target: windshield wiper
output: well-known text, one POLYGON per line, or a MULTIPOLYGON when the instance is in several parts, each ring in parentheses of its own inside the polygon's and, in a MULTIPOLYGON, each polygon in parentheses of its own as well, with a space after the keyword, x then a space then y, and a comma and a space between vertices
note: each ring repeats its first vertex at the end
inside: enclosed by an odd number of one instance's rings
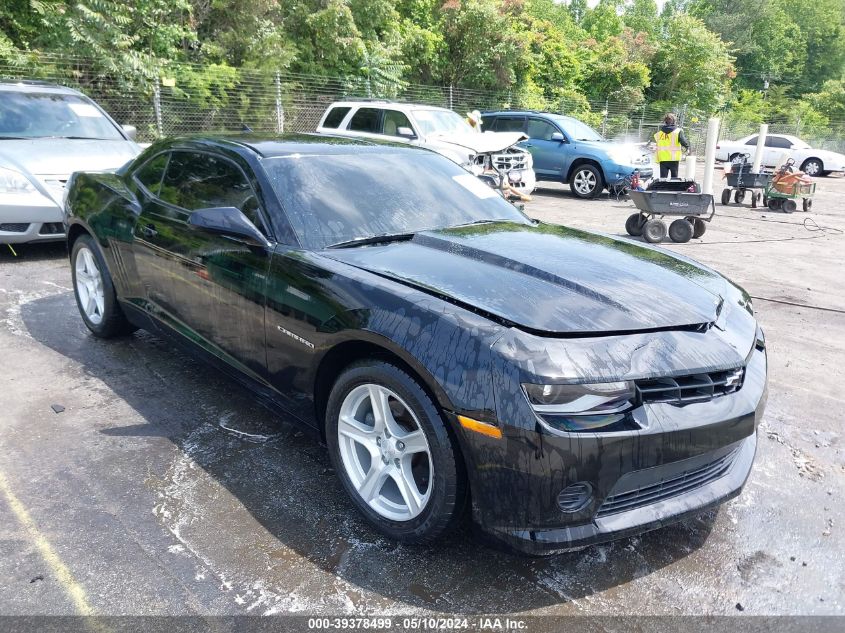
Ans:
POLYGON ((350 240, 343 241, 327 246, 327 248, 351 248, 364 245, 384 243, 389 243, 403 241, 407 241, 413 238, 416 233, 401 233, 397 234, 383 234, 379 235, 355 238, 350 240))

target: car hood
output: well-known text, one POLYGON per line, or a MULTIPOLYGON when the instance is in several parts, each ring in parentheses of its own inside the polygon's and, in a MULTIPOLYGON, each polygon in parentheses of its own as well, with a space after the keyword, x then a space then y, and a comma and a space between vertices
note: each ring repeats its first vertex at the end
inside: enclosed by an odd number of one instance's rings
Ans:
POLYGON ((70 139, 42 139, 13 140, 0 140, 0 165, 6 165, 24 173, 35 175, 57 175, 66 176, 76 171, 99 171, 117 169, 140 153, 140 148, 135 142, 123 140, 70 139))
POLYGON ((540 224, 532 226, 509 223, 493 223, 460 228, 417 233, 412 240, 393 244, 324 251, 325 256, 442 297, 500 322, 535 333, 562 336, 584 336, 671 329, 697 329, 718 320, 727 283, 723 277, 690 261, 657 249, 645 247, 629 241, 554 225, 540 224))
POLYGON ((491 153, 500 152, 529 137, 523 133, 517 132, 503 132, 499 133, 493 132, 480 133, 452 134, 447 136, 435 134, 427 137, 426 141, 433 144, 446 146, 450 145, 468 149, 476 153, 491 153))

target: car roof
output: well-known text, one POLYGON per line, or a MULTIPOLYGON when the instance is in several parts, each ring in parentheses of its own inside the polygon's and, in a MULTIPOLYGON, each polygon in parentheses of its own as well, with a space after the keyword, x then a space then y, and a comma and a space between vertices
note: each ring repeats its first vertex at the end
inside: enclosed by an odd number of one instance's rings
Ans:
POLYGON ((357 107, 361 106, 365 107, 386 108, 408 110, 432 110, 449 112, 453 112, 447 108, 437 106, 405 102, 401 102, 386 100, 370 99, 348 100, 333 102, 327 109, 335 107, 357 107))
POLYGON ((82 93, 74 89, 47 82, 34 80, 0 80, 0 91, 11 92, 22 92, 52 94, 63 94, 84 96, 82 93))
POLYGON ((576 118, 566 115, 542 111, 526 110, 505 110, 503 111, 495 111, 483 112, 481 116, 544 116, 552 119, 578 121, 576 118))
POLYGON ((286 157, 297 155, 331 155, 396 152, 424 152, 428 150, 401 143, 312 133, 300 134, 266 135, 252 133, 242 134, 205 134, 167 139, 156 145, 165 145, 174 149, 199 149, 213 147, 237 151, 249 150, 263 158, 286 157))

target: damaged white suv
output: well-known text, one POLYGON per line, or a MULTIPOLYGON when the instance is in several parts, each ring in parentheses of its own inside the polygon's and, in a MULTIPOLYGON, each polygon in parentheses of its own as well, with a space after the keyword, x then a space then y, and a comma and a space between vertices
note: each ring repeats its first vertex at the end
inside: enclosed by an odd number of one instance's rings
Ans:
POLYGON ((532 193, 536 184, 531 153, 514 145, 525 136, 513 133, 476 132, 462 117, 453 111, 439 107, 378 100, 349 100, 331 104, 321 118, 317 128, 317 133, 404 142, 436 151, 479 176, 484 168, 484 155, 494 151, 491 158, 496 169, 507 175, 511 187, 525 195, 532 193))

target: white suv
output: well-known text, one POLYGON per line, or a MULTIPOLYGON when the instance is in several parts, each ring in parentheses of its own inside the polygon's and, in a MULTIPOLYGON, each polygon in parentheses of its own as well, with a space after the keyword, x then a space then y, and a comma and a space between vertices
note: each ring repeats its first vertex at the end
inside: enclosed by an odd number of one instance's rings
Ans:
MULTIPOLYGON (((513 145, 519 140, 518 135, 488 132, 482 134, 476 133, 461 116, 448 109, 431 106, 375 100, 337 102, 330 105, 322 117, 317 128, 317 133, 404 142, 423 147, 437 152, 474 173, 480 173, 484 158, 478 153, 489 151, 490 147, 513 145)), ((529 194, 534 190, 536 183, 531 154, 523 149, 513 146, 493 154, 492 159, 496 168, 508 175, 512 187, 523 194, 529 194)))

